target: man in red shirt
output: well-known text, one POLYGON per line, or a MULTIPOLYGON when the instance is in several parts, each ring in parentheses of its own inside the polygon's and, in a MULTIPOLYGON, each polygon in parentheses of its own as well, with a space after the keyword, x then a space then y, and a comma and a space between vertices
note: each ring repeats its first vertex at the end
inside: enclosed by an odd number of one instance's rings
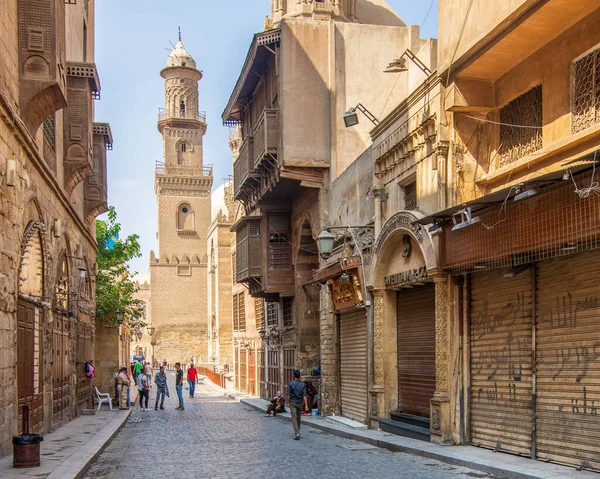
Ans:
POLYGON ((196 380, 197 378, 197 371, 195 368, 193 363, 191 363, 189 368, 187 370, 187 379, 189 386, 189 396, 190 398, 194 398, 196 380))

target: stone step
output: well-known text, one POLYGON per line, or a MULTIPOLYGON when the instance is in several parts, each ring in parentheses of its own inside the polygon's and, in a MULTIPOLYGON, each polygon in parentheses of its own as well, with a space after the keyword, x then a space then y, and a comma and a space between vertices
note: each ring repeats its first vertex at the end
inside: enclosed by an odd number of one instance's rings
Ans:
POLYGON ((430 422, 429 418, 413 415, 396 411, 392 411, 390 414, 390 418, 391 420, 420 427, 429 430, 430 426, 430 422))
POLYGON ((430 441, 430 433, 429 429, 397 421, 379 419, 379 426, 381 430, 390 433, 401 436, 428 442, 430 441))

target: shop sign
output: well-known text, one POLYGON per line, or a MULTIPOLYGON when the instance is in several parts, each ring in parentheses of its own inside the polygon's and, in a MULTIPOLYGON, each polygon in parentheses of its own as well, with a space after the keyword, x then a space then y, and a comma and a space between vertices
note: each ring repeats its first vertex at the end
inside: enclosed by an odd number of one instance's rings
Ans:
POLYGON ((421 282, 428 279, 427 266, 422 267, 405 271, 388 276, 384 277, 384 285, 387 287, 395 287, 417 282, 421 282))
POLYGON ((357 305, 362 305, 363 299, 361 290, 362 286, 358 277, 356 274, 350 274, 346 280, 339 277, 334 280, 329 280, 330 291, 334 307, 336 311, 357 307, 357 305))

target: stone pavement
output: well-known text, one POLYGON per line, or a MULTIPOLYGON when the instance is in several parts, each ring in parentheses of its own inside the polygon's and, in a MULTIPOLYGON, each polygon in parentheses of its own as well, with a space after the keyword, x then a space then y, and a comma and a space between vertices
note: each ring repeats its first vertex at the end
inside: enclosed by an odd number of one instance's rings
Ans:
POLYGON ((495 476, 407 454, 394 452, 352 440, 335 436, 313 428, 303 427, 301 441, 294 441, 291 425, 286 421, 266 417, 249 406, 234 401, 207 381, 197 387, 196 399, 185 398, 185 411, 174 411, 177 403, 172 373, 169 373, 171 396, 164 411, 141 411, 136 407, 124 427, 88 470, 84 477, 98 479, 202 478, 224 478, 345 477, 409 478, 414 479, 446 479, 491 478, 495 476))
POLYGON ((94 415, 86 416, 81 416, 67 423, 53 432, 45 435, 40 445, 41 453, 41 466, 37 468, 16 469, 12 467, 12 455, 0 458, 0 477, 4 479, 45 478, 50 479, 69 479, 79 477, 82 472, 99 453, 124 424, 131 411, 108 410, 104 404, 101 410, 94 415))

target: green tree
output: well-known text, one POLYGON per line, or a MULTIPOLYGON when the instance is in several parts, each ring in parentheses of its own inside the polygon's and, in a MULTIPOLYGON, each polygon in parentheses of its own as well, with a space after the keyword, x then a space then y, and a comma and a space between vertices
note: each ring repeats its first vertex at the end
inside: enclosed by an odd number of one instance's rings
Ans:
POLYGON ((119 239, 121 225, 117 221, 117 215, 114 207, 109 207, 107 220, 96 220, 96 228, 98 248, 97 256, 96 299, 96 315, 104 320, 108 325, 115 326, 124 323, 130 326, 133 331, 144 326, 144 306, 143 302, 135 298, 135 293, 139 290, 139 286, 134 280, 135 272, 130 272, 128 262, 133 258, 141 257, 139 235, 131 235, 124 239, 119 239))

